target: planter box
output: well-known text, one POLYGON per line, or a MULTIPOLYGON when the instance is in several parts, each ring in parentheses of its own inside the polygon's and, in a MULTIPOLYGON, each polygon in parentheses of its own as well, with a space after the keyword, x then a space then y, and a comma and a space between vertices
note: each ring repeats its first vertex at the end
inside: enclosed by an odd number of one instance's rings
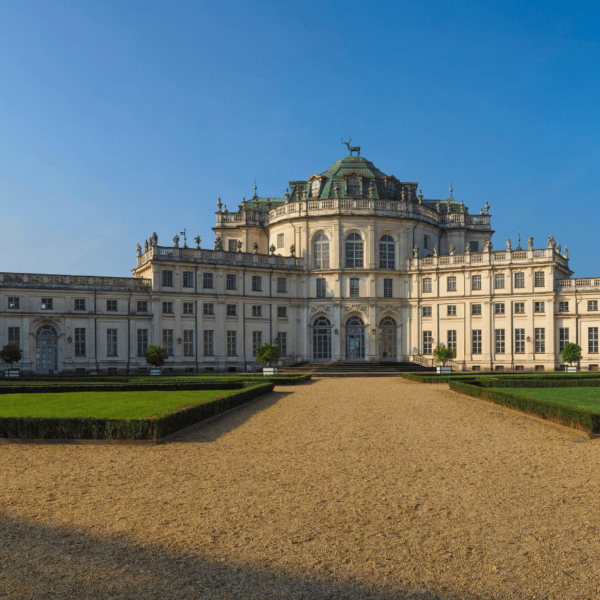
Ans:
POLYGON ((570 373, 576 373, 579 371, 579 367, 575 366, 573 366, 565 365, 565 372, 570 373))
POLYGON ((18 377, 20 376, 20 372, 19 369, 8 369, 6 370, 5 371, 5 377, 18 377))
POLYGON ((149 374, 152 376, 160 376, 161 374, 161 369, 150 369, 149 374))
POLYGON ((277 367, 264 367, 263 370, 263 375, 266 376, 272 376, 277 375, 277 367))
POLYGON ((451 374, 452 372, 452 367, 450 366, 444 366, 438 365, 436 368, 436 372, 439 374, 451 374))

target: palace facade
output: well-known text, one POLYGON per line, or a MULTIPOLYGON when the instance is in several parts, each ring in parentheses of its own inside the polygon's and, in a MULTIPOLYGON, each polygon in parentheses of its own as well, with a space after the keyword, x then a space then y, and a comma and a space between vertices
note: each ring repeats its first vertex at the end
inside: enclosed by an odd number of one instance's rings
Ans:
POLYGON ((474 214, 451 196, 443 200, 426 200, 417 185, 383 173, 366 159, 352 155, 339 160, 321 174, 292 182, 282 198, 253 197, 230 212, 219 200, 217 205, 214 249, 203 249, 199 237, 192 249, 176 235, 169 246, 159 245, 156 232, 138 250, 132 278, 11 273, 0 273, 0 344, 17 343, 23 350, 20 373, 136 373, 146 371, 145 347, 155 342, 169 351, 166 369, 175 372, 242 371, 254 369, 253 349, 262 342, 278 343, 286 364, 296 361, 412 361, 431 366, 433 349, 440 343, 457 350, 454 367, 461 370, 554 370, 562 368, 560 350, 567 341, 579 343, 583 351, 582 370, 595 369, 600 362, 598 349, 600 278, 573 279, 566 246, 563 253, 551 235, 544 247, 506 243, 506 248, 493 250, 489 205, 474 214))

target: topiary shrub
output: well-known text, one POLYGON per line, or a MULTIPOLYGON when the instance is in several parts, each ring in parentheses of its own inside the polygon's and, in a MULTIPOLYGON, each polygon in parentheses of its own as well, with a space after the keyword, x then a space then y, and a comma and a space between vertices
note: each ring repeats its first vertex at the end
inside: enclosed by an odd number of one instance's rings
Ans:
POLYGON ((156 368, 161 368, 164 364, 168 356, 167 350, 155 344, 147 346, 144 354, 146 359, 147 363, 156 368))
POLYGON ((278 362, 280 355, 279 349, 277 345, 264 343, 256 348, 256 356, 255 354, 256 361, 263 365, 264 368, 270 364, 276 364, 278 362))
POLYGON ((572 366, 572 362, 578 362, 582 359, 581 347, 574 343, 566 343, 561 353, 562 359, 564 363, 568 363, 572 366))
POLYGON ((0 352, 0 359, 6 363, 10 363, 10 367, 12 370, 13 363, 18 362, 22 359, 23 351, 15 344, 9 344, 4 346, 0 352))

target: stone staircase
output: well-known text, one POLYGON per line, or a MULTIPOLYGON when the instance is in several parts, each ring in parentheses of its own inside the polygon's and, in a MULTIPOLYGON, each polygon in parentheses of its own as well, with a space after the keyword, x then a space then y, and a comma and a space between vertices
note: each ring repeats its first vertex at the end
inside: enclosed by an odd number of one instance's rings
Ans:
POLYGON ((424 367, 413 362, 376 362, 358 361, 356 362, 318 362, 302 363, 292 366, 278 369, 278 374, 310 374, 316 377, 339 377, 343 376, 350 377, 397 377, 408 372, 435 372, 435 368, 431 367, 424 367))

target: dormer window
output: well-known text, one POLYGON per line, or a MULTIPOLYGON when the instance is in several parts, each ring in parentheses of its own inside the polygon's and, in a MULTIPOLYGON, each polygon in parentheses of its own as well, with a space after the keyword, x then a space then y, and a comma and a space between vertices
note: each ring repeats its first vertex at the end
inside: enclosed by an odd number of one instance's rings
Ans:
POLYGON ((311 197, 316 198, 318 198, 320 193, 321 181, 317 178, 315 178, 311 183, 311 197))
POLYGON ((355 175, 350 175, 347 180, 347 185, 348 195, 361 195, 360 186, 360 181, 359 177, 355 175))
POLYGON ((388 179, 387 182, 387 190, 393 193, 395 192, 397 188, 396 183, 393 179, 388 179))

